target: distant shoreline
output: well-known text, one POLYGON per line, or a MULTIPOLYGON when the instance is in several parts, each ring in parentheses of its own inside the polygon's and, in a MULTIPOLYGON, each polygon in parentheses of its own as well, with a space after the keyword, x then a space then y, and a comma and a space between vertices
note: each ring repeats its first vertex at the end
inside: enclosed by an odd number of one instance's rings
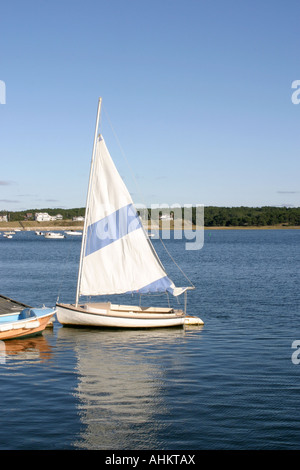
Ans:
POLYGON ((238 230, 236 229, 247 230, 268 230, 272 229, 275 230, 294 229, 300 229, 300 226, 289 226, 275 225, 273 226, 234 226, 226 227, 222 226, 218 227, 206 227, 203 229, 208 230, 216 230, 214 229, 223 230, 229 230, 233 229, 238 230))
MULTIPOLYGON (((67 221, 40 222, 31 221, 21 222, 0 222, 0 232, 13 231, 13 230, 32 231, 54 231, 77 230, 83 230, 83 222, 76 222, 65 220, 67 221)), ((256 226, 205 226, 203 230, 285 230, 283 229, 291 230, 300 229, 300 226, 291 226, 283 224, 278 225, 256 226)), ((161 230, 180 230, 180 227, 167 227, 164 223, 164 227, 161 227, 161 230)), ((151 231, 157 230, 157 227, 150 227, 145 225, 145 229, 151 231)), ((189 228, 194 231, 197 229, 194 225, 189 228)))

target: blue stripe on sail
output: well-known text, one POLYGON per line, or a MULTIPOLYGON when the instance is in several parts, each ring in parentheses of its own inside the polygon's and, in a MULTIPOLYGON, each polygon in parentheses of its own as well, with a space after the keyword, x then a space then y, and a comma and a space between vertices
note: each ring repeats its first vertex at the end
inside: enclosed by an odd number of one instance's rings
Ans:
POLYGON ((173 294, 174 286, 173 282, 167 277, 169 276, 165 276, 143 287, 136 291, 132 291, 135 293, 142 293, 161 292, 165 292, 167 291, 173 294))
POLYGON ((141 227, 141 222, 136 210, 132 204, 123 207, 102 219, 88 226, 87 233, 87 238, 85 256, 89 255, 120 239, 129 233, 141 227))

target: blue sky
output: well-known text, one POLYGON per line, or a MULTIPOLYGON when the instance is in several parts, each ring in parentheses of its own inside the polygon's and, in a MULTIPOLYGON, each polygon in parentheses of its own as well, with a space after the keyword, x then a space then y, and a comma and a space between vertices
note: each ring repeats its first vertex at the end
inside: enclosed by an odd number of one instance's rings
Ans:
POLYGON ((136 203, 155 204, 199 204, 225 206, 300 205, 299 164, 300 106, 292 103, 292 82, 300 79, 299 25, 300 5, 298 1, 244 0, 86 0, 18 1, 12 0, 1 4, 1 27, 0 79, 6 83, 6 104, 0 104, 0 209, 11 210, 51 207, 83 207, 85 203, 98 96, 104 97, 101 129, 114 160, 136 203))

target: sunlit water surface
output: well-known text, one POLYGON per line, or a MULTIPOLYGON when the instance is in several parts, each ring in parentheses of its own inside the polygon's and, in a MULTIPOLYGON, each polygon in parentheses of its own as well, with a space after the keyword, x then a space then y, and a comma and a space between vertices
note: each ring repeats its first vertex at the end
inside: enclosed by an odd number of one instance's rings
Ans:
MULTIPOLYGON (((0 416, 0 449, 117 449, 122 450, 253 449, 300 449, 300 421, 299 398, 300 366, 292 361, 292 341, 300 339, 299 288, 299 230, 206 230, 204 247, 200 250, 185 251, 185 240, 164 240, 169 252, 197 288, 188 294, 188 311, 201 317, 205 323, 204 327, 145 330, 108 330, 65 328, 55 322, 53 329, 47 329, 41 337, 6 342, 6 351, 0 356, 1 389, 0 416)), ((54 306, 58 296, 61 301, 74 302, 80 245, 80 240, 75 237, 62 240, 47 240, 30 232, 19 232, 10 240, 0 237, 1 294, 35 306, 54 306)), ((154 245, 172 279, 179 285, 186 283, 181 273, 168 256, 159 240, 153 240, 154 245)), ((151 303, 167 305, 168 299, 162 296, 151 298, 151 303)), ((142 302, 150 302, 147 296, 142 302)))

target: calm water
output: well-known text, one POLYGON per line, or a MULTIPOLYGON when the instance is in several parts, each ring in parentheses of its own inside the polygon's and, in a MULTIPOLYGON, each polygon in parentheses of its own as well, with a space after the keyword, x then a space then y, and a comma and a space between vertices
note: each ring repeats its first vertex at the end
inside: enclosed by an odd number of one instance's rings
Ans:
MULTIPOLYGON (((299 284, 299 252, 300 230, 212 230, 206 231, 204 247, 198 251, 185 251, 184 240, 165 240, 168 250, 198 289, 188 294, 188 311, 198 315, 206 322, 203 328, 122 331, 63 328, 57 322, 39 338, 6 342, 6 355, 0 363, 1 385, 0 418, 0 449, 94 449, 137 450, 266 449, 300 449, 300 365, 292 363, 292 342, 300 339, 299 284)), ((58 295, 61 301, 74 301, 80 243, 80 239, 47 240, 32 233, 18 232, 11 241, 0 236, 1 293, 34 306, 54 306, 58 295)), ((153 241, 173 281, 183 277, 165 254, 160 241, 153 241)), ((167 304, 166 297, 153 297, 152 301, 167 304)))

